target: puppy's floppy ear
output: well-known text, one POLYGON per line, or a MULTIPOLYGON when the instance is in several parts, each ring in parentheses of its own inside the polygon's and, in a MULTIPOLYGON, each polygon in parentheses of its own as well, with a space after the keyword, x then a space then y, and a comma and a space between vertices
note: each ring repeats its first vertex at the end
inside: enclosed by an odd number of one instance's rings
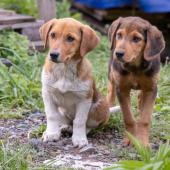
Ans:
POLYGON ((146 42, 146 46, 144 52, 144 58, 147 60, 151 60, 155 58, 160 56, 160 54, 163 50, 165 47, 165 43, 163 35, 161 31, 160 31, 154 26, 149 25, 149 26, 146 33, 147 35, 146 42))
POLYGON ((121 24, 121 23, 123 19, 124 18, 120 17, 116 20, 114 21, 113 22, 109 28, 108 33, 108 37, 111 43, 111 50, 112 50, 114 46, 114 42, 116 35, 116 33, 121 24))
POLYGON ((53 19, 49 21, 42 25, 39 30, 40 36, 44 43, 44 47, 46 47, 48 43, 48 35, 55 21, 56 23, 57 19, 53 19))
POLYGON ((97 46, 100 41, 100 39, 97 35, 95 31, 87 25, 83 25, 81 28, 81 39, 80 50, 80 54, 82 57, 86 54, 92 50, 97 46))

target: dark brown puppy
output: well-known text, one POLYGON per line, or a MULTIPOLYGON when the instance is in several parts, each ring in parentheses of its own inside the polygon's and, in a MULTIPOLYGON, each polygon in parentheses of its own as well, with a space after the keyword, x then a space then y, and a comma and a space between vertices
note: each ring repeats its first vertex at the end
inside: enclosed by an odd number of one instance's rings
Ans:
MULTIPOLYGON (((148 146, 149 144, 149 130, 153 108, 157 92, 157 82, 159 77, 160 63, 160 54, 164 48, 165 44, 164 39, 162 34, 156 27, 151 25, 148 21, 138 17, 127 17, 125 18, 119 18, 113 22, 109 30, 108 34, 111 44, 111 56, 109 66, 109 75, 108 92, 107 99, 110 105, 114 104, 115 100, 115 93, 116 93, 123 113, 124 121, 126 130, 135 136, 141 141, 143 145, 148 146), (138 107, 140 114, 138 121, 135 121, 131 111, 130 94, 131 89, 140 90, 139 96, 138 107)), ((126 136, 124 139, 124 145, 129 145, 130 143, 129 139, 126 136)))

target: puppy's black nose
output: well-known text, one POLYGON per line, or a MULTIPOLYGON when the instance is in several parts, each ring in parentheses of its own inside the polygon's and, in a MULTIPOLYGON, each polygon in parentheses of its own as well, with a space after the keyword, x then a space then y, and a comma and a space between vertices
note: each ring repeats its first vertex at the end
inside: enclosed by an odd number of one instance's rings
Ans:
POLYGON ((55 52, 51 52, 50 55, 51 59, 53 62, 57 62, 59 55, 59 53, 57 52, 53 53, 55 52))
POLYGON ((120 59, 122 59, 124 55, 124 52, 117 52, 115 53, 117 58, 120 59))

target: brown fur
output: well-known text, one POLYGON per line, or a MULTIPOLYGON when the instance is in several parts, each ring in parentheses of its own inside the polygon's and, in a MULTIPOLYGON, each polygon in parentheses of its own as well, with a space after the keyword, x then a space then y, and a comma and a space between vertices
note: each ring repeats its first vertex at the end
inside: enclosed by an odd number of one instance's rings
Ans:
MULTIPOLYGON (((49 49, 50 52, 54 51, 59 51, 61 55, 61 62, 66 62, 71 59, 79 60, 82 57, 87 53, 96 47, 96 46, 99 42, 99 38, 94 31, 90 27, 70 18, 65 18, 64 20, 62 19, 53 19, 48 22, 41 27, 40 30, 40 35, 45 44, 45 46, 49 45, 50 51, 49 49), (74 38, 74 42, 70 43, 66 42, 66 37, 70 36, 74 38), (53 37, 50 35, 52 34, 56 35, 53 37)), ((88 73, 87 77, 90 76, 87 69, 91 69, 91 66, 88 60, 84 59, 85 60, 82 60, 78 66, 80 70, 79 72, 78 70, 78 75, 84 79, 85 73, 88 73)), ((44 67, 48 70, 52 68, 53 62, 49 62, 49 59, 46 59, 46 63, 45 63, 44 67)))
MULTIPOLYGON (((45 46, 49 46, 49 52, 59 52, 61 56, 60 62, 67 65, 70 60, 74 61, 75 63, 78 62, 77 67, 77 77, 82 81, 87 81, 87 80, 91 81, 91 88, 86 96, 87 99, 91 99, 94 104, 100 101, 99 104, 94 107, 90 110, 89 117, 94 121, 98 122, 97 124, 103 123, 107 121, 109 116, 109 108, 105 98, 103 98, 97 90, 95 84, 92 74, 92 68, 91 64, 85 57, 85 55, 96 47, 100 40, 93 29, 88 26, 81 23, 73 19, 69 18, 62 19, 53 19, 43 25, 40 29, 40 36, 44 42, 45 46), (67 42, 68 35, 75 39, 72 43, 67 42)), ((49 55, 46 58, 44 66, 44 71, 52 73, 53 71, 53 66, 55 63, 51 61, 49 55)))
MULTIPOLYGON (((111 49, 112 53, 109 65, 109 76, 108 91, 107 100, 111 106, 115 101, 115 92, 116 92, 123 114, 125 125, 126 130, 133 134, 135 136, 141 141, 143 145, 148 146, 149 144, 149 130, 151 118, 152 113, 157 91, 157 83, 159 76, 160 58, 160 54, 164 48, 165 45, 163 36, 161 32, 154 26, 152 26, 149 22, 138 17, 129 17, 125 18, 119 18, 113 22, 109 30, 108 35, 111 42, 111 49), (139 97, 138 107, 140 115, 138 121, 136 122, 131 110, 130 95, 131 89, 141 90, 139 97), (121 53, 120 52, 124 54, 122 58, 118 57, 117 53, 121 53)), ((130 144, 130 140, 125 137, 124 142, 125 146, 126 145, 130 144)))

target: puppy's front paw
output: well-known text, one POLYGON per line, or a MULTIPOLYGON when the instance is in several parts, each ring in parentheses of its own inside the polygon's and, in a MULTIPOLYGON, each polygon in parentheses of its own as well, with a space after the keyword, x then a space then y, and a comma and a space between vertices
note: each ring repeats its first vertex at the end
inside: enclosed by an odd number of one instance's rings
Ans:
POLYGON ((43 142, 49 142, 58 141, 60 137, 61 133, 60 135, 60 132, 51 132, 53 133, 45 131, 42 136, 43 140, 43 142))
POLYGON ((86 145, 88 145, 88 142, 87 137, 85 137, 73 135, 72 138, 72 140, 74 147, 78 147, 81 148, 86 145))

